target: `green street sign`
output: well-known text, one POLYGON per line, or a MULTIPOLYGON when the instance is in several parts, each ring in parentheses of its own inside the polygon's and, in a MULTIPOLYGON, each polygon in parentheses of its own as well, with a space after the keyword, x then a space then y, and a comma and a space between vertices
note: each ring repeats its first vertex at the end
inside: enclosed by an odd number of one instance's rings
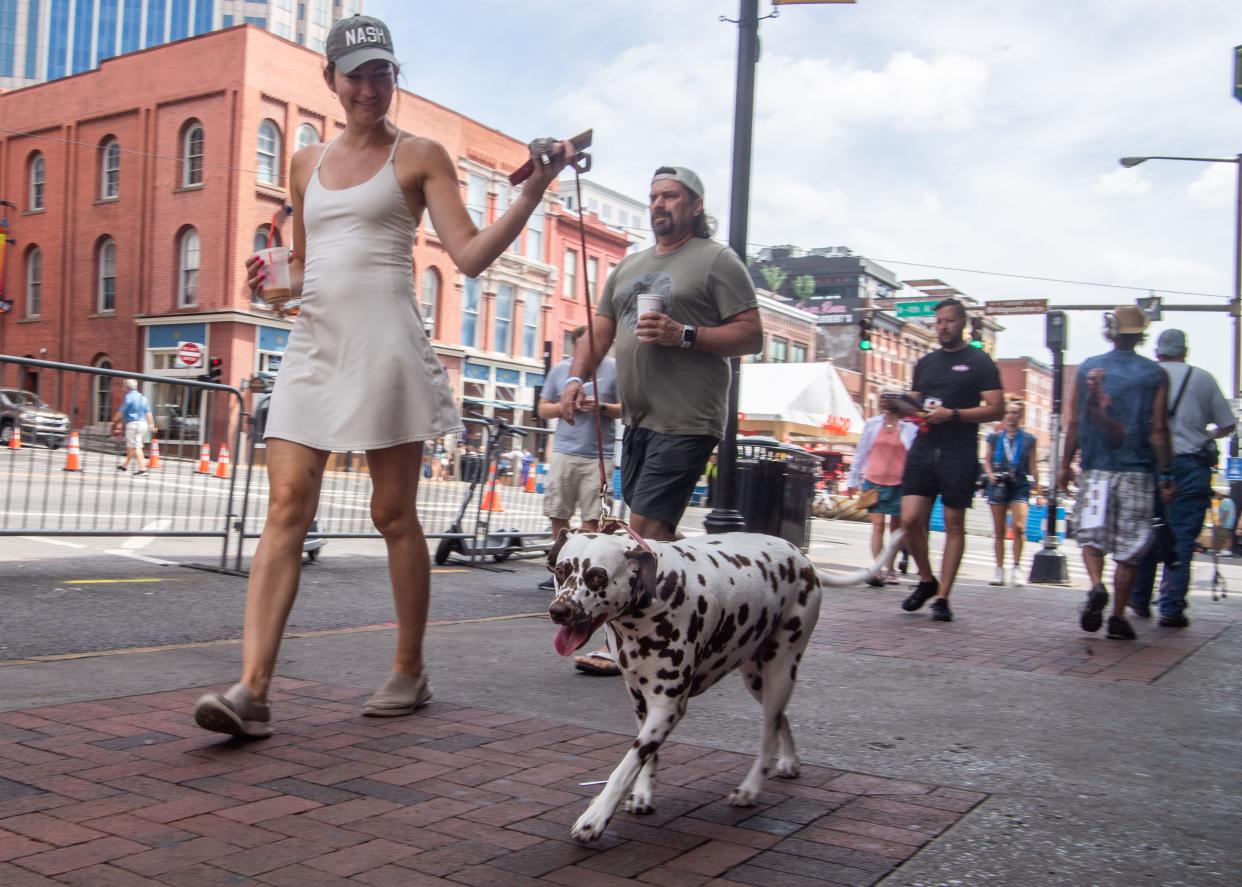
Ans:
POLYGON ((898 302, 895 306, 895 316, 899 319, 930 317, 935 316, 935 306, 940 302, 939 298, 930 300, 898 302))

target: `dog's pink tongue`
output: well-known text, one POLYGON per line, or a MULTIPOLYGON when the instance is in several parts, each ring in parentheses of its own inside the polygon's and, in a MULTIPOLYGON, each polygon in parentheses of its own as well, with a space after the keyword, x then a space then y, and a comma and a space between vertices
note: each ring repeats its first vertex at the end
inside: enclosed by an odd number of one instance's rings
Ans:
POLYGON ((585 643, 591 632, 591 627, 589 623, 572 626, 562 626, 558 631, 554 640, 554 646, 560 656, 569 656, 585 643))

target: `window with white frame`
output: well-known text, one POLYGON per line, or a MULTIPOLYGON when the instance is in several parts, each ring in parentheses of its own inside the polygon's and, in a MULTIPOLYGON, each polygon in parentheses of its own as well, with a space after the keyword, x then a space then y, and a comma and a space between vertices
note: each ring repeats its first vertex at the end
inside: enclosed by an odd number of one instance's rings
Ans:
POLYGON ((178 307, 193 307, 196 303, 198 275, 200 264, 200 239, 195 228, 186 228, 180 236, 178 250, 178 278, 177 282, 178 300, 178 307))
POLYGON ((485 223, 486 197, 486 181, 481 175, 469 174, 467 181, 467 189, 466 206, 470 217, 477 228, 482 228, 485 223))
POLYGON ((781 337, 772 337, 770 344, 770 354, 772 362, 781 363, 786 362, 787 358, 788 344, 788 340, 781 337))
POLYGON ((462 314, 462 345, 469 347, 476 347, 478 326, 481 285, 477 278, 464 278, 463 289, 462 314))
POLYGON ((807 349, 805 345, 795 343, 791 345, 791 363, 807 363, 807 349))
POLYGON ((437 327, 437 321, 440 285, 441 279, 438 271, 434 268, 428 268, 423 273, 422 282, 421 315, 429 338, 434 338, 437 327))
POLYGON ((563 269, 562 284, 562 295, 566 298, 574 299, 576 291, 576 272, 578 255, 576 251, 568 248, 565 252, 563 269))
POLYGON ((563 358, 572 357, 574 349, 574 337, 572 331, 563 331, 562 354, 563 358))
POLYGON ((40 211, 44 209, 44 195, 46 180, 46 166, 44 156, 37 151, 31 158, 28 165, 28 194, 27 207, 28 211, 40 211))
POLYGON ((314 0, 313 9, 313 23, 322 27, 327 27, 328 23, 328 5, 327 0, 314 0))
POLYGON ((541 307, 539 295, 531 290, 523 293, 523 313, 522 346, 521 352, 523 357, 531 358, 535 357, 538 344, 539 322, 541 307))
POLYGON ((495 303, 492 350, 508 354, 511 349, 511 338, 515 305, 515 289, 512 285, 503 284, 498 287, 495 303))
POLYGON ((275 186, 279 186, 279 172, 280 134, 279 129, 272 120, 264 120, 260 125, 258 132, 256 149, 257 169, 257 178, 260 183, 275 186))
POLYGON ((588 297, 593 304, 597 302, 598 298, 597 282, 598 278, 598 269, 599 261, 597 257, 589 257, 587 263, 587 275, 588 297))
POLYGON ((318 130, 312 125, 308 123, 302 123, 297 130, 296 149, 300 150, 308 146, 320 143, 320 136, 318 130))
POLYGON ((539 205, 529 218, 526 231, 526 258, 542 262, 544 258, 543 236, 544 232, 544 207, 541 201, 539 205))
POLYGON ((119 143, 115 138, 110 138, 101 145, 100 194, 100 200, 111 200, 119 197, 119 186, 121 151, 119 143))
POLYGON ((26 253, 26 294, 25 317, 32 318, 40 316, 41 312, 42 264, 42 253, 38 247, 31 247, 26 253))
POLYGON ((277 247, 282 245, 281 240, 281 235, 278 227, 273 233, 270 223, 264 223, 257 228, 253 239, 252 246, 255 252, 270 247, 277 247))
POLYGON ((203 185, 204 143, 204 130, 201 124, 192 121, 185 129, 183 140, 182 187, 196 187, 203 185))
MULTIPOLYGON (((92 392, 91 403, 91 421, 97 423, 110 421, 113 414, 111 388, 112 377, 104 375, 93 375, 91 383, 92 392)), ((100 357, 92 364, 99 369, 112 369, 114 364, 106 357, 100 357)))
POLYGON ((109 237, 102 240, 98 248, 97 283, 97 312, 102 313, 110 313, 116 311, 116 245, 114 240, 109 237))

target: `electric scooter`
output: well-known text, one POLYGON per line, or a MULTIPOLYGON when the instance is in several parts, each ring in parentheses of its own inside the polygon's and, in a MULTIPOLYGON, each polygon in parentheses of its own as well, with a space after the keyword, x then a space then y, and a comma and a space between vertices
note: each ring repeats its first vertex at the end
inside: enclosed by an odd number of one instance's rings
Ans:
POLYGON ((502 438, 508 433, 522 433, 518 428, 498 419, 475 415, 470 418, 489 426, 488 439, 482 464, 471 474, 469 486, 453 521, 446 533, 439 541, 434 556, 434 563, 441 566, 447 563, 451 555, 456 554, 473 561, 490 556, 496 562, 501 562, 523 549, 523 534, 517 529, 509 528, 492 531, 490 527, 491 513, 479 510, 476 527, 481 527, 485 534, 480 543, 477 533, 466 533, 462 530, 465 515, 473 500, 476 489, 489 485, 491 493, 495 493, 496 477, 485 481, 486 467, 493 464, 499 452, 502 438))

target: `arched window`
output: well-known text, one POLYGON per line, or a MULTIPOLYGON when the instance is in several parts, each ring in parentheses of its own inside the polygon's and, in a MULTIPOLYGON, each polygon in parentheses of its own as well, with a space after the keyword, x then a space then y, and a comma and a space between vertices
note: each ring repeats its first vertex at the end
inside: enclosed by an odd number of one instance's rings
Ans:
POLYGON ((308 123, 302 123, 297 130, 296 149, 300 150, 308 146, 319 143, 321 139, 319 133, 314 126, 308 123))
POLYGON ((272 246, 274 247, 282 245, 281 233, 279 228, 275 229, 269 244, 269 232, 271 228, 270 224, 264 223, 257 228, 254 237, 252 246, 254 251, 258 251, 272 246))
POLYGON ((434 338, 438 325, 438 308, 441 280, 439 273, 435 268, 428 268, 423 272, 422 281, 421 314, 425 329, 428 333, 428 338, 434 338))
POLYGON ((200 260, 200 240, 196 230, 191 227, 184 230, 180 235, 178 247, 178 274, 177 279, 178 307, 192 307, 196 305, 197 283, 200 260))
POLYGON ((203 185, 204 141, 204 130, 201 124, 196 121, 192 121, 185 127, 183 139, 182 187, 196 187, 203 185))
POLYGON ((119 142, 114 138, 109 138, 102 143, 100 158, 100 199, 105 200, 117 199, 119 195, 119 188, 121 153, 119 142))
POLYGON ((41 250, 37 247, 31 246, 26 253, 26 305, 25 316, 32 319, 41 315, 42 261, 41 250))
POLYGON ((27 206, 28 211, 39 211, 44 209, 44 195, 46 171, 44 156, 37 151, 30 159, 28 167, 28 178, 29 182, 27 206))
POLYGON ((97 261, 97 311, 102 314, 116 311, 116 243, 111 237, 106 237, 99 242, 97 261))
POLYGON ((259 127, 257 139, 257 178, 260 183, 279 186, 279 176, 280 132, 274 121, 264 120, 259 127))
MULTIPOLYGON (((100 375, 92 375, 91 388, 91 421, 100 423, 110 421, 113 413, 112 407, 111 382, 113 377, 100 375)), ((94 366, 103 369, 112 369, 113 365, 106 356, 97 358, 93 363, 94 366)))

